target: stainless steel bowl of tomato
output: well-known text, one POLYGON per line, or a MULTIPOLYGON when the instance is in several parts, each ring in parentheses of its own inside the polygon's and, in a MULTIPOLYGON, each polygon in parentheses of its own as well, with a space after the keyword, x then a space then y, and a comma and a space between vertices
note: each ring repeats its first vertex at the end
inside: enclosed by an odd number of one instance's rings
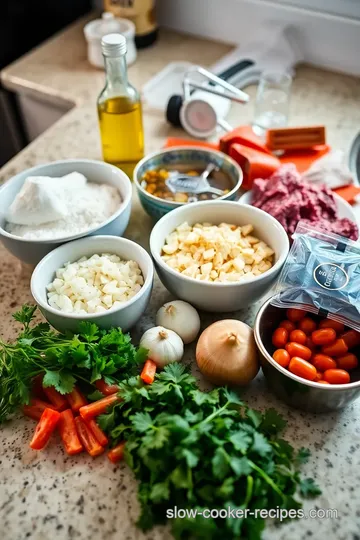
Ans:
POLYGON ((279 308, 271 304, 272 299, 270 297, 260 309, 255 320, 254 333, 257 346, 259 350, 262 369, 271 390, 281 399, 291 406, 315 413, 331 411, 343 408, 360 397, 360 334, 338 322, 300 310, 279 308))

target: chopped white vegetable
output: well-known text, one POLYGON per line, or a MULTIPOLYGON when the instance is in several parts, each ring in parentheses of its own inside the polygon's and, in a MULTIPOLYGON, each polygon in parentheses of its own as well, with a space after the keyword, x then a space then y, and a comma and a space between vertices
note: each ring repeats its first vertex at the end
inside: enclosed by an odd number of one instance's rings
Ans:
POLYGON ((63 267, 57 270, 55 279, 47 286, 49 306, 64 312, 80 314, 89 313, 102 313, 113 307, 119 307, 123 303, 129 300, 140 291, 144 281, 140 267, 135 261, 122 261, 119 256, 111 254, 100 255, 96 254, 89 258, 83 257, 75 263, 68 263, 63 267))

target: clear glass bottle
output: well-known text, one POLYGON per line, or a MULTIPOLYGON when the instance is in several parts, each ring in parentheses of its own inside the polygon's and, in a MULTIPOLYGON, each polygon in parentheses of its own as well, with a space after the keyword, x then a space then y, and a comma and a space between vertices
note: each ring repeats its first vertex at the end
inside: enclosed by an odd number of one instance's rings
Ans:
POLYGON ((131 179, 134 167, 144 154, 144 136, 142 120, 142 111, 139 93, 128 81, 126 59, 126 38, 120 34, 108 34, 102 38, 102 50, 105 62, 106 78, 106 84, 99 97, 97 103, 100 131, 104 161, 120 167, 131 179))

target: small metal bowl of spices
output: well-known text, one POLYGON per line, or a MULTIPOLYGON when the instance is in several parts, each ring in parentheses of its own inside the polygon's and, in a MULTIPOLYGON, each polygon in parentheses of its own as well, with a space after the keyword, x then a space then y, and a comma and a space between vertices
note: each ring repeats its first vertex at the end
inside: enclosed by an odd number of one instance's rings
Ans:
POLYGON ((205 149, 201 147, 173 147, 173 148, 161 151, 148 155, 138 163, 134 171, 134 180, 142 206, 149 215, 157 220, 170 211, 188 203, 206 201, 217 199, 226 200, 236 200, 243 178, 242 170, 235 161, 220 151, 205 149))

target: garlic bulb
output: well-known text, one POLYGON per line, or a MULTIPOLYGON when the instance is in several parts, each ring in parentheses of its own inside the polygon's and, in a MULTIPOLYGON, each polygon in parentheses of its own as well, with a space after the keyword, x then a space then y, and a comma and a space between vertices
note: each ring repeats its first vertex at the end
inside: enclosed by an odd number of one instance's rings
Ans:
POLYGON ((183 355, 184 348, 182 339, 173 331, 160 326, 149 328, 143 335, 140 341, 140 346, 148 350, 148 357, 152 360, 161 368, 166 366, 167 364, 180 361, 183 355))
POLYGON ((166 303, 158 310, 156 317, 156 324, 172 330, 178 334, 186 345, 196 339, 200 329, 200 318, 198 313, 195 308, 188 303, 180 300, 166 303))

